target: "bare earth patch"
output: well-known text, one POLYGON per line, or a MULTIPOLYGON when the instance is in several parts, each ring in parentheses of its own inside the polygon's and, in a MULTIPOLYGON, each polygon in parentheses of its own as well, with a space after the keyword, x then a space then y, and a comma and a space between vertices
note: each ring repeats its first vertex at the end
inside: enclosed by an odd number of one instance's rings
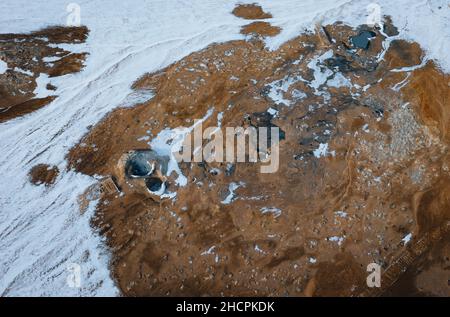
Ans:
MULTIPOLYGON (((378 29, 363 25, 355 29, 340 23, 318 27, 316 32, 304 34, 270 52, 259 38, 215 44, 192 54, 156 73, 144 76, 135 83, 134 88, 152 90, 156 96, 144 104, 131 108, 114 110, 89 132, 69 153, 70 168, 89 175, 100 175, 114 179, 113 190, 103 195, 93 223, 107 239, 113 253, 112 272, 124 295, 303 296, 367 296, 366 266, 374 261, 392 273, 392 279, 377 295, 386 295, 397 287, 405 295, 412 293, 411 288, 400 287, 404 271, 412 272, 413 289, 420 271, 442 269, 442 256, 428 267, 426 260, 438 244, 448 244, 450 165, 447 113, 449 98, 449 76, 442 73, 431 60, 422 68, 423 52, 417 44, 385 37, 378 29), (161 175, 146 167, 128 165, 136 150, 152 150, 148 143, 165 129, 191 126, 194 119, 203 118, 208 111, 212 114, 203 123, 204 128, 217 126, 219 118, 223 127, 277 125, 287 136, 280 142, 280 169, 275 174, 260 174, 260 163, 182 163, 179 168, 188 181, 186 186, 178 186, 176 180, 179 175, 161 175), (132 177, 137 174, 162 179, 166 182, 165 192, 177 193, 175 197, 160 199, 146 189, 160 183, 132 177), (360 49, 355 43, 368 33, 370 40, 360 49), (225 203, 231 184, 238 184, 230 201, 225 203), (377 59, 384 52, 385 59, 377 59)), ((430 294, 440 294, 442 290, 425 281, 426 273, 420 273, 419 286, 430 294)), ((153 162, 152 151, 148 152, 149 162, 153 162)))
MULTIPOLYGON (((45 97, 36 97, 37 80, 41 75, 46 74, 51 78, 78 72, 84 67, 83 63, 87 55, 86 53, 73 53, 55 46, 55 44, 77 44, 85 42, 89 32, 86 27, 52 27, 28 34, 0 34, 0 60, 6 63, 7 68, 6 72, 0 75, 0 123, 34 111, 45 106, 55 99, 56 95, 45 97)), ((48 84, 40 90, 55 91, 58 87, 48 84)))
POLYGON ((256 4, 241 4, 236 6, 236 8, 231 12, 236 16, 242 18, 251 20, 262 19, 272 18, 272 15, 263 11, 262 7, 256 4))
POLYGON ((41 185, 43 184, 47 186, 53 184, 57 177, 59 173, 58 167, 54 166, 50 166, 46 164, 40 164, 35 166, 30 170, 29 174, 30 178, 30 182, 34 184, 35 185, 41 185))

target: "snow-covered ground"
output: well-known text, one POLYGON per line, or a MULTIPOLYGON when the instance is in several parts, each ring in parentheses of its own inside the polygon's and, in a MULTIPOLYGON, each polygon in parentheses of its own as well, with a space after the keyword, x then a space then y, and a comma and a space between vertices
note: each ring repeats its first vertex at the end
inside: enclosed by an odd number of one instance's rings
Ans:
MULTIPOLYGON (((80 295, 113 296, 118 294, 108 270, 108 255, 99 236, 93 232, 89 224, 95 205, 81 216, 76 199, 95 179, 66 170, 67 163, 64 158, 70 148, 96 123, 107 113, 118 106, 129 104, 129 100, 135 98, 130 89, 131 84, 141 75, 161 68, 211 43, 241 38, 239 27, 250 22, 229 14, 238 1, 221 0, 80 0, 76 2, 81 7, 81 23, 89 27, 91 32, 86 44, 70 45, 70 51, 86 51, 90 53, 84 70, 80 73, 51 79, 59 96, 54 102, 40 110, 21 118, 0 124, 0 174, 4 178, 0 184, 0 295, 9 296, 76 296, 80 295), (54 185, 48 188, 34 186, 29 183, 27 174, 31 167, 39 163, 55 164, 62 172, 54 185), (73 263, 81 266, 81 288, 70 288, 67 280, 71 273, 67 268, 73 263)), ((382 14, 392 15, 394 22, 402 32, 400 36, 420 42, 430 58, 436 59, 445 71, 450 71, 450 17, 448 1, 418 0, 379 1, 382 14)), ((282 33, 266 43, 273 49, 318 22, 327 23, 340 20, 356 25, 367 21, 367 6, 373 2, 361 0, 252 0, 238 2, 258 2, 275 17, 269 22, 283 28, 282 33)), ((32 31, 46 26, 66 23, 68 1, 58 0, 35 1, 23 0, 2 0, 0 4, 0 33, 32 31)))

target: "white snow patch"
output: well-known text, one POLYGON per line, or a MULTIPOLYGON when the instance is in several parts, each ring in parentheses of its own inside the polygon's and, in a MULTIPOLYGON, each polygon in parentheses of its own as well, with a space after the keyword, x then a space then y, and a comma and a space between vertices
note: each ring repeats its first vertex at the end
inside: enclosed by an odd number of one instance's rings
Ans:
POLYGON ((320 86, 326 83, 329 77, 333 75, 333 72, 329 69, 325 67, 321 67, 321 64, 327 59, 331 58, 334 55, 333 50, 330 49, 323 54, 311 60, 307 65, 310 69, 314 71, 314 78, 309 84, 311 88, 315 89, 317 95, 319 94, 318 90, 320 86))
POLYGON ((333 237, 328 237, 327 240, 332 242, 336 242, 340 247, 345 239, 344 237, 336 236, 331 236, 333 237))
POLYGON ((211 247, 207 250, 201 253, 202 256, 209 255, 211 255, 215 253, 215 250, 216 246, 213 246, 211 247))
POLYGON ((42 59, 44 63, 53 63, 61 59, 60 57, 56 56, 47 56, 42 59))
MULTIPOLYGON (((108 269, 108 253, 103 252, 101 239, 93 232, 89 224, 94 207, 84 214, 79 213, 77 198, 95 179, 65 171, 67 150, 79 141, 91 125, 98 123, 107 113, 123 104, 123 100, 132 92, 131 85, 144 73, 156 71, 214 42, 242 39, 239 28, 247 22, 230 14, 238 0, 161 0, 145 1, 94 0, 80 2, 82 9, 82 23, 91 30, 87 43, 79 45, 55 45, 75 51, 91 53, 82 72, 51 79, 58 88, 59 98, 45 108, 23 117, 1 124, 0 133, 0 172, 7 181, 0 183, 0 294, 7 296, 104 296, 118 295, 108 269), (27 172, 33 165, 43 162, 57 165, 61 172, 56 183, 50 188, 30 186, 27 172), (66 283, 68 263, 80 263, 82 270, 82 288, 69 288, 66 283)), ((450 20, 447 0, 378 0, 383 15, 390 15, 400 32, 399 38, 418 42, 424 49, 428 58, 435 59, 445 72, 450 72, 449 50, 450 20)), ((272 24, 281 27, 282 31, 278 36, 266 39, 267 46, 272 50, 307 29, 313 30, 316 23, 329 24, 339 20, 354 26, 366 23, 367 7, 373 0, 352 1, 348 0, 258 0, 264 9, 273 14, 272 24)), ((24 0, 0 0, 0 29, 2 33, 19 33, 32 31, 51 25, 64 25, 68 15, 61 0, 34 1, 24 0)), ((8 69, 0 60, 0 74, 8 69)))
POLYGON ((13 71, 21 73, 31 77, 35 76, 34 75, 34 73, 30 71, 22 69, 18 67, 15 67, 13 70, 13 71))
POLYGON ((337 88, 344 87, 352 87, 352 85, 351 81, 340 73, 338 71, 333 78, 328 80, 327 83, 328 86, 337 88))
POLYGON ((254 250, 259 253, 264 254, 265 254, 264 250, 263 250, 257 245, 255 245, 254 250))
POLYGON ((343 211, 336 211, 335 214, 340 217, 342 218, 346 218, 348 215, 348 213, 343 211))
POLYGON ((293 89, 291 94, 294 99, 295 100, 297 101, 303 99, 307 97, 307 94, 302 91, 301 91, 297 89, 293 89))
POLYGON ((148 89, 141 89, 133 91, 131 93, 127 95, 121 103, 121 107, 127 108, 129 107, 133 107, 137 105, 142 104, 151 100, 154 96, 155 95, 153 91, 148 89))
MULTIPOLYGON (((277 105, 291 106, 291 101, 285 98, 285 95, 288 91, 291 85, 299 81, 306 81, 300 76, 287 76, 287 77, 277 80, 269 84, 270 89, 268 95, 268 97, 272 99, 277 105)), ((297 96, 300 97, 300 95, 297 96)))
POLYGON ((0 59, 0 75, 5 73, 8 69, 8 67, 7 63, 0 59))
POLYGON ((266 111, 270 114, 270 115, 275 117, 276 116, 278 115, 279 111, 271 107, 266 111))
POLYGON ((317 149, 313 151, 314 156, 317 158, 325 157, 331 155, 331 156, 335 156, 335 151, 329 151, 328 148, 329 147, 328 143, 321 143, 317 149))
POLYGON ((38 98, 45 98, 49 96, 55 95, 56 93, 55 91, 49 90, 47 88, 47 84, 49 84, 51 80, 49 76, 45 73, 41 73, 36 79, 36 83, 37 85, 34 91, 35 97, 38 98))

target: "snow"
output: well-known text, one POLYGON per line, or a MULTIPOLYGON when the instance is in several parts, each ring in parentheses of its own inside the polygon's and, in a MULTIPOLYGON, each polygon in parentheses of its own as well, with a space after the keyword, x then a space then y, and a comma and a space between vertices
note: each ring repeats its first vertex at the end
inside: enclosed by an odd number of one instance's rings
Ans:
POLYGON ((255 245, 254 248, 255 251, 259 253, 265 254, 265 252, 257 245, 255 245))
POLYGON ((329 145, 326 143, 321 143, 317 149, 313 151, 314 156, 317 158, 326 157, 330 155, 333 156, 335 156, 335 151, 329 151, 329 145))
POLYGON ((13 71, 21 73, 26 75, 30 77, 33 77, 34 75, 34 73, 30 71, 21 69, 22 68, 15 67, 13 70, 13 71))
POLYGON ((153 140, 149 142, 151 149, 161 156, 166 156, 170 158, 168 165, 167 176, 170 176, 172 172, 176 172, 178 176, 176 181, 177 185, 182 186, 187 186, 187 179, 182 173, 177 161, 175 154, 181 151, 185 138, 190 134, 191 134, 195 127, 201 124, 211 116, 213 112, 213 109, 209 109, 205 116, 201 120, 197 120, 191 127, 179 127, 172 129, 167 128, 161 131, 153 140))
POLYGON ((229 189, 228 187, 229 193, 225 199, 221 202, 222 204, 227 205, 234 201, 236 197, 234 191, 243 186, 245 185, 241 182, 242 183, 237 183, 233 182, 229 184, 229 189))
POLYGON ((342 218, 346 218, 348 215, 348 213, 343 211, 336 211, 335 214, 340 217, 342 218))
POLYGON ((271 116, 276 117, 278 115, 279 111, 271 107, 267 110, 267 114, 268 112, 271 116))
POLYGON ((352 87, 352 82, 340 73, 336 73, 334 77, 333 78, 328 80, 327 83, 328 86, 337 88, 344 87, 352 87))
POLYGON ((48 63, 52 63, 57 61, 61 59, 60 57, 56 56, 51 56, 49 57, 45 57, 41 60, 43 60, 43 62, 48 63))
POLYGON ((155 93, 151 90, 141 89, 132 92, 126 96, 124 100, 121 103, 121 107, 133 107, 139 104, 141 104, 147 102, 153 98, 155 93))
POLYGON ((0 75, 3 74, 7 71, 8 67, 7 63, 0 59, 0 75))
MULTIPOLYGON (((130 106, 134 102, 142 102, 152 97, 151 91, 136 95, 130 88, 133 82, 145 73, 158 70, 212 43, 244 38, 239 33, 240 27, 250 22, 229 14, 237 2, 251 3, 255 0, 175 0, 131 1, 107 0, 78 0, 81 10, 81 23, 89 27, 91 32, 86 43, 74 45, 68 44, 55 45, 74 52, 89 52, 83 72, 50 79, 58 89, 58 98, 49 105, 31 114, 0 124, 0 172, 4 179, 0 184, 0 296, 114 296, 119 294, 108 269, 109 254, 104 248, 104 242, 91 228, 90 221, 96 207, 92 204, 84 214, 80 214, 77 199, 96 179, 66 170, 67 164, 65 157, 69 149, 81 139, 91 125, 95 125, 110 111, 121 106, 130 106), (55 164, 61 172, 55 184, 49 187, 30 185, 27 174, 31 167, 39 163, 55 164), (74 263, 81 266, 81 288, 69 288, 66 282, 68 275, 67 267, 74 263)), ((391 15, 401 33, 398 37, 419 42, 425 50, 428 58, 435 59, 444 70, 450 71, 449 11, 447 1, 401 0, 392 1, 380 0, 382 14, 391 15)), ((366 6, 373 1, 331 0, 258 0, 264 9, 272 13, 271 23, 283 29, 280 35, 266 40, 267 47, 273 49, 307 29, 313 30, 316 23, 332 23, 338 19, 355 26, 366 21, 366 6)), ((2 33, 27 32, 51 25, 65 24, 67 17, 65 0, 32 1, 24 0, 2 0, 0 4, 0 29, 2 33)), ((41 97, 51 95, 45 88, 49 80, 44 74, 38 78, 37 95, 41 97)), ((316 66, 312 65, 316 74, 314 85, 322 84, 324 75, 316 66)), ((0 75, 7 71, 7 65, 0 60, 0 75)), ((160 143, 162 152, 171 149, 160 143)), ((233 195, 224 202, 232 201, 233 195)))
POLYGON ((278 208, 274 207, 264 207, 259 210, 264 214, 270 213, 273 214, 274 217, 277 218, 281 216, 282 210, 278 208))
POLYGON ((309 62, 307 66, 314 72, 314 78, 311 82, 310 85, 316 92, 316 94, 319 94, 318 90, 321 85, 325 84, 326 81, 327 83, 328 78, 333 75, 333 72, 329 69, 324 67, 320 67, 321 64, 327 59, 331 58, 333 55, 333 50, 330 50, 315 58, 310 62, 309 62))
POLYGON ((337 236, 333 236, 326 239, 329 241, 334 242, 338 244, 340 246, 341 246, 345 239, 344 237, 337 236))
POLYGON ((268 97, 272 99, 277 105, 291 106, 291 101, 285 98, 285 93, 287 93, 291 85, 299 81, 304 81, 304 79, 299 76, 292 77, 288 76, 287 77, 273 82, 268 85, 270 88, 268 95, 268 97))
POLYGON ((47 84, 51 83, 50 82, 50 79, 48 75, 44 73, 41 73, 36 79, 36 83, 37 85, 33 93, 34 93, 36 98, 45 98, 52 95, 56 95, 57 94, 53 91, 47 89, 47 84))
POLYGON ((201 253, 202 256, 207 255, 209 255, 214 254, 216 246, 213 246, 211 247, 207 250, 201 253))
POLYGON ((412 233, 410 233, 406 235, 402 240, 404 244, 405 245, 409 243, 411 241, 412 237, 412 233))

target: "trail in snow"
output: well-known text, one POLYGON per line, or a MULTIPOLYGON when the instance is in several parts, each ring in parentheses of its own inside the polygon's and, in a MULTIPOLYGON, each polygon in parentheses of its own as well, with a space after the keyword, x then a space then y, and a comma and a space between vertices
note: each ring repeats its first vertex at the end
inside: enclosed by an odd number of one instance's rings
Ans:
MULTIPOLYGON (((96 179, 65 170, 67 163, 64 158, 69 149, 88 131, 88 127, 97 123, 106 113, 119 106, 129 106, 128 101, 134 97, 130 88, 131 84, 144 73, 158 70, 183 57, 212 43, 242 38, 238 29, 249 22, 230 15, 237 1, 219 0, 155 0, 151 1, 83 0, 78 2, 81 8, 81 22, 92 30, 87 42, 80 45, 70 45, 70 51, 86 51, 90 53, 84 70, 80 73, 51 79, 51 83, 58 87, 58 99, 43 109, 0 125, 0 170, 3 180, 0 184, 0 294, 6 296, 46 295, 51 296, 103 295, 112 296, 119 294, 108 271, 108 252, 102 248, 103 243, 88 224, 96 206, 92 206, 81 216, 76 199, 96 179), (62 171, 52 188, 36 187, 28 182, 27 174, 31 167, 39 163, 55 165, 62 171), (81 265, 81 288, 69 288, 66 281, 69 275, 67 268, 72 262, 81 265)), ((262 0, 258 2, 275 17, 269 22, 284 29, 280 35, 267 41, 268 47, 275 48, 286 40, 297 35, 307 27, 311 29, 316 22, 331 23, 338 19, 355 25, 366 22, 366 6, 371 1, 329 0, 292 0, 276 1, 262 0)), ((445 70, 450 71, 449 44, 449 18, 447 1, 415 1, 397 0, 393 5, 391 1, 381 1, 383 14, 391 14, 395 24, 401 28, 402 36, 417 41, 423 45, 430 58, 436 58, 445 70), (447 13, 437 9, 440 4, 447 13)), ((26 32, 50 25, 66 23, 66 0, 52 0, 36 2, 20 0, 3 0, 0 5, 0 33, 26 32)))

